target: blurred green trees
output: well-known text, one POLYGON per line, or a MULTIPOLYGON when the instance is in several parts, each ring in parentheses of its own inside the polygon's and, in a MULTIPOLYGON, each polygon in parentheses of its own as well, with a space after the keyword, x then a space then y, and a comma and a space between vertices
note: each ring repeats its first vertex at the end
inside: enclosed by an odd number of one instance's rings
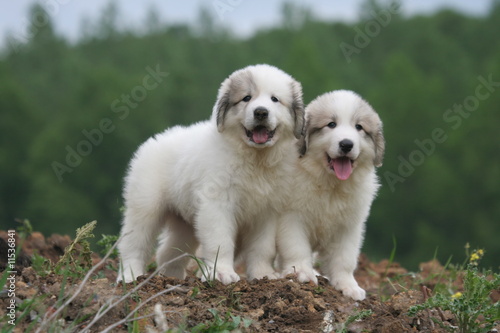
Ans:
MULTIPOLYGON (((220 82, 233 71, 246 65, 266 62, 282 68, 303 83, 305 101, 310 102, 317 94, 336 89, 353 89, 367 99, 380 114, 384 122, 387 148, 384 164, 379 170, 382 187, 368 222, 364 250, 373 260, 389 256, 393 234, 398 242, 397 259, 415 270, 417 262, 431 258, 438 247, 438 258, 445 260, 452 254, 461 258, 466 241, 489 252, 484 262, 495 267, 500 253, 500 161, 498 131, 500 120, 500 44, 496 35, 500 27, 500 5, 496 1, 486 17, 470 17, 448 10, 429 16, 403 17, 393 5, 382 7, 369 0, 362 9, 359 22, 351 24, 317 21, 308 9, 285 5, 281 26, 258 31, 251 38, 239 39, 217 23, 208 10, 202 8, 198 25, 161 25, 152 10, 143 33, 119 30, 114 24, 119 8, 110 6, 97 22, 89 22, 84 38, 72 45, 55 34, 49 18, 36 20, 30 34, 19 40, 9 40, 0 60, 0 219, 4 227, 13 227, 15 218, 30 218, 35 229, 48 233, 70 233, 88 221, 98 220, 98 233, 117 233, 120 227, 121 187, 127 164, 138 145, 151 135, 177 124, 188 124, 209 118, 220 82), (348 58, 340 44, 355 48, 348 58), (436 129, 440 134, 440 141, 433 140, 436 129)), ((44 15, 43 7, 32 7, 32 15, 44 15)))

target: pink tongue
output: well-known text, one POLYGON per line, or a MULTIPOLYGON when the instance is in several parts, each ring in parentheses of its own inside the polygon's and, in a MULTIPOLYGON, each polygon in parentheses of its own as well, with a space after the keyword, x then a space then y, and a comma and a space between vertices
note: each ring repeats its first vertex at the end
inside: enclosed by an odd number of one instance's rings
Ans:
POLYGON ((264 127, 258 127, 254 129, 252 133, 252 138, 255 143, 260 144, 268 142, 269 136, 267 129, 264 127))
POLYGON ((352 172, 352 165, 350 159, 346 157, 341 157, 332 160, 333 167, 336 175, 338 179, 343 180, 344 180, 348 179, 352 172))

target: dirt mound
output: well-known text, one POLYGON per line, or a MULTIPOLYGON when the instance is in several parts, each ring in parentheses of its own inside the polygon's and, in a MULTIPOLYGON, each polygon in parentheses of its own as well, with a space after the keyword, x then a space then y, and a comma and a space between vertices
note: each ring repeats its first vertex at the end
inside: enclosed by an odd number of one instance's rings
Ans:
MULTIPOLYGON (((15 295, 17 307, 15 332, 25 332, 28 328, 40 327, 44 316, 49 316, 59 310, 58 319, 50 322, 49 327, 72 328, 76 331, 87 329, 92 332, 101 332, 109 328, 114 332, 127 332, 132 326, 139 331, 161 332, 167 328, 204 332, 212 328, 212 332, 235 329, 251 332, 341 332, 344 328, 346 332, 447 332, 432 322, 429 317, 441 318, 452 323, 452 317, 447 313, 439 313, 435 310, 423 312, 418 317, 409 317, 407 313, 410 306, 423 302, 424 294, 420 281, 426 281, 426 287, 432 288, 443 275, 444 268, 436 261, 421 264, 422 271, 418 275, 409 273, 398 264, 385 260, 378 263, 370 262, 365 255, 360 256, 356 277, 361 286, 369 292, 366 300, 357 303, 328 285, 327 279, 319 278, 319 285, 298 283, 293 276, 276 280, 244 280, 225 286, 216 281, 210 284, 202 282, 192 274, 184 280, 158 276, 140 277, 137 283, 125 285, 115 283, 117 263, 115 259, 106 261, 88 281, 69 276, 50 274, 42 276, 31 267, 29 258, 36 252, 56 263, 71 240, 68 236, 54 235, 46 239, 40 233, 34 233, 23 243, 22 261, 18 262, 15 286, 15 295), (71 297, 70 303, 62 309, 62 304, 71 297), (21 311, 30 305, 28 314, 21 311)), ((11 299, 5 291, 0 296, 0 317, 5 317, 11 299)), ((0 249, 4 258, 5 233, 0 232, 0 249)), ((6 268, 6 262, 0 262, 2 270, 6 268)), ((95 256, 93 261, 98 262, 99 258, 95 256)))

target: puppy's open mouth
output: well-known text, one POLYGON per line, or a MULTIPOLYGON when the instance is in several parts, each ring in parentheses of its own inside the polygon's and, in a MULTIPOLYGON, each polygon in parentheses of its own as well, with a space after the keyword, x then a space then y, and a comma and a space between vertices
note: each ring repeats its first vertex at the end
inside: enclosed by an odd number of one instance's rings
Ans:
POLYGON ((338 179, 343 180, 347 180, 350 176, 352 174, 354 161, 345 156, 342 157, 332 158, 327 154, 326 154, 329 167, 334 171, 338 179))
POLYGON ((260 125, 258 126, 257 126, 251 130, 244 128, 246 132, 247 137, 253 142, 259 144, 263 144, 271 140, 273 137, 275 133, 276 129, 272 130, 273 131, 268 130, 265 126, 260 125))

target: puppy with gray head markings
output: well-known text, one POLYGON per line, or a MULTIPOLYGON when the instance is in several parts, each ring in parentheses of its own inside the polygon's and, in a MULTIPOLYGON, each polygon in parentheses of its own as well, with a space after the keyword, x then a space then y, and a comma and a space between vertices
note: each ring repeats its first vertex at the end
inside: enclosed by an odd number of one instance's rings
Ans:
POLYGON ((184 278, 188 257, 177 259, 184 252, 195 254, 199 245, 201 257, 205 261, 203 278, 215 278, 226 284, 238 281, 239 277, 234 269, 234 257, 239 254, 247 264, 248 278, 277 277, 272 265, 276 251, 275 238, 278 212, 285 203, 283 190, 287 185, 295 150, 294 144, 301 135, 304 122, 304 113, 301 85, 289 75, 275 67, 267 65, 257 65, 244 68, 233 73, 222 83, 210 120, 186 127, 176 126, 151 138, 139 147, 130 164, 124 187, 125 208, 119 248, 122 268, 117 279, 129 282, 146 273, 145 268, 158 237, 161 232, 156 258, 163 275, 184 278))
POLYGON ((364 224, 369 214, 370 207, 379 187, 375 167, 381 166, 385 147, 381 121, 378 115, 368 103, 352 91, 339 90, 327 93, 316 98, 306 108, 306 125, 305 134, 299 144, 300 158, 296 159, 290 205, 281 219, 277 237, 277 243, 284 275, 295 274, 301 282, 309 281, 318 282, 313 267, 313 253, 318 252, 322 271, 334 287, 355 300, 365 299, 365 291, 359 287, 353 275, 362 243, 364 232, 364 224))

